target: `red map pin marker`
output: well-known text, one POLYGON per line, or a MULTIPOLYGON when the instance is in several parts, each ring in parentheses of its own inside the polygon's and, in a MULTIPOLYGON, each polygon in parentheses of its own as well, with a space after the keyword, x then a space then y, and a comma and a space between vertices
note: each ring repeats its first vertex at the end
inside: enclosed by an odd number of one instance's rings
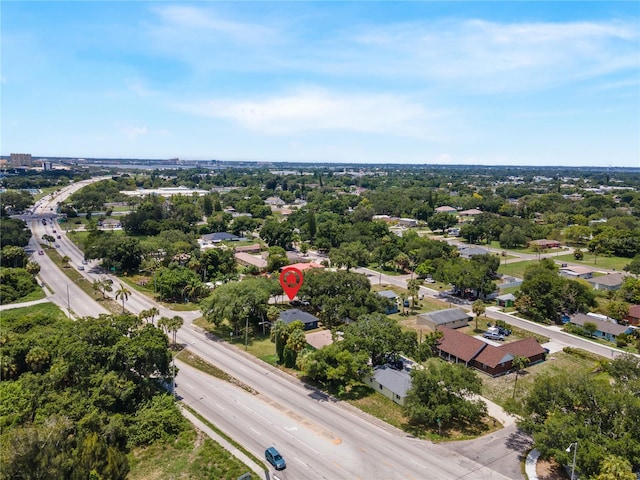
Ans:
POLYGON ((279 278, 282 287, 284 291, 287 295, 290 300, 294 299, 303 283, 303 276, 302 272, 298 269, 294 267, 285 267, 282 271, 279 278))

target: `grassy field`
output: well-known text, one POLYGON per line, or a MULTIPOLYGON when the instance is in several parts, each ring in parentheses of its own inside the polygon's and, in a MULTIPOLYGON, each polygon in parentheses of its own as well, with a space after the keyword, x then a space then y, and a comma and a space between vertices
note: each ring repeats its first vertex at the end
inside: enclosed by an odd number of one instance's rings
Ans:
POLYGON ((553 258, 560 261, 564 261, 587 266, 597 269, 598 268, 609 270, 613 270, 622 271, 624 266, 630 263, 632 259, 620 257, 595 256, 587 252, 584 256, 583 260, 579 261, 574 258, 573 254, 559 255, 561 256, 553 258))
POLYGON ((522 398, 533 385, 536 378, 542 375, 552 375, 568 371, 572 372, 587 371, 592 371, 599 366, 598 360, 588 354, 584 356, 573 353, 562 352, 558 352, 553 354, 548 355, 546 361, 526 368, 518 377, 517 385, 515 385, 515 373, 493 378, 483 374, 478 374, 482 381, 483 385, 482 394, 490 400, 500 405, 506 405, 514 395, 514 386, 516 389, 516 397, 522 398))
POLYGON ((513 276, 519 278, 523 278, 525 270, 528 266, 538 264, 537 260, 531 260, 527 261, 515 262, 506 264, 501 264, 498 269, 498 273, 509 276, 513 276))
POLYGON ((213 479, 234 480, 251 470, 217 443, 213 441, 200 431, 191 428, 185 432, 172 444, 159 444, 143 449, 137 449, 129 454, 130 471, 127 478, 133 480, 170 479, 176 480, 213 479))
POLYGON ((2 323, 14 321, 16 319, 22 319, 31 316, 44 316, 63 319, 67 316, 53 303, 42 303, 31 306, 5 310, 1 313, 0 318, 2 323))

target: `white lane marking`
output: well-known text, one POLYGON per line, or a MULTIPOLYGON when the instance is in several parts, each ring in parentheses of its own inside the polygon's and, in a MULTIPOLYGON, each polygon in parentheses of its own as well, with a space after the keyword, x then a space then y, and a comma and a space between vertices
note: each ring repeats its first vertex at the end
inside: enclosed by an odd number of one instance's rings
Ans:
POLYGON ((216 406, 220 409, 224 411, 227 410, 219 404, 215 403, 216 406))
POLYGON ((250 430, 257 434, 257 435, 261 435, 259 436, 263 435, 258 431, 251 427, 250 430))
POLYGON ((419 467, 423 469, 426 468, 425 466, 411 459, 410 460, 410 461, 419 467))
POLYGON ((185 386, 193 390, 195 387, 188 383, 186 384, 185 385, 185 386))

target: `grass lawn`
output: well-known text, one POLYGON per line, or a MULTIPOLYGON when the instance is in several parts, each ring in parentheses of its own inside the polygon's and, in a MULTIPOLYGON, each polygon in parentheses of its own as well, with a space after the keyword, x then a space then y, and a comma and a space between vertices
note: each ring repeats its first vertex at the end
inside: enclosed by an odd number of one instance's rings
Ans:
POLYGON ((0 314, 1 323, 4 324, 12 322, 18 319, 24 320, 30 317, 49 317, 55 319, 62 319, 67 317, 59 307, 52 303, 42 303, 31 306, 5 310, 0 314))
POLYGON ((131 480, 144 480, 166 478, 178 480, 208 479, 212 478, 219 479, 234 480, 251 470, 218 444, 193 427, 184 432, 172 443, 159 443, 147 448, 133 450, 128 457, 130 468, 127 478, 131 480))
POLYGON ((529 266, 537 264, 539 262, 536 260, 530 260, 526 261, 516 262, 505 264, 507 265, 501 264, 498 269, 498 273, 504 275, 511 276, 519 278, 523 278, 525 269, 529 266))
POLYGON ((564 261, 587 266, 594 268, 601 268, 609 270, 613 270, 622 271, 624 266, 630 263, 633 259, 622 257, 595 256, 587 252, 584 256, 583 260, 579 261, 574 258, 573 254, 559 255, 561 256, 553 258, 560 261, 564 261))
MULTIPOLYGON (((533 385, 534 381, 538 376, 545 375, 552 375, 567 371, 571 372, 588 371, 592 371, 598 366, 598 360, 588 354, 584 356, 574 353, 568 353, 563 351, 548 355, 546 361, 526 368, 518 377, 516 395, 519 398, 523 398, 533 385)), ((509 402, 513 396, 515 380, 515 373, 493 378, 478 372, 483 384, 482 394, 493 402, 503 406, 509 402)))

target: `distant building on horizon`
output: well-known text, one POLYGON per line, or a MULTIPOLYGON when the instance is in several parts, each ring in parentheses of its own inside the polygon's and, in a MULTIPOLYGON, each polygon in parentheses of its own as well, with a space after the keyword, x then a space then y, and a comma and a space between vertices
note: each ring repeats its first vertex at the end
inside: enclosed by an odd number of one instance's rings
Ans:
POLYGON ((33 166, 32 155, 25 153, 10 153, 10 165, 13 167, 29 167, 33 166))

